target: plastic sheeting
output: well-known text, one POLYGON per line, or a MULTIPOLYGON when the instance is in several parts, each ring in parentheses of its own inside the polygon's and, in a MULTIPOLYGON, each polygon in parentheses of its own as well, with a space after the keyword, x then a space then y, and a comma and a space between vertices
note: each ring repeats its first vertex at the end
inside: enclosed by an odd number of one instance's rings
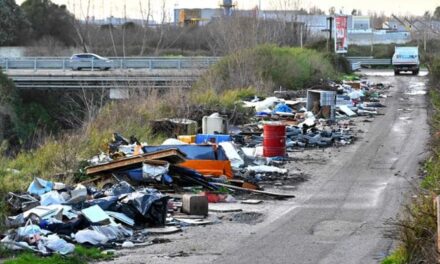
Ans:
POLYGON ((89 207, 94 205, 98 205, 103 210, 112 210, 116 204, 118 199, 118 197, 116 196, 107 196, 109 197, 105 197, 88 201, 85 202, 85 207, 89 207))
POLYGON ((46 248, 50 249, 50 250, 58 253, 64 255, 71 253, 74 251, 75 247, 73 244, 67 242, 63 239, 59 238, 57 235, 53 235, 48 237, 44 244, 45 244, 46 248))
POLYGON ((123 194, 131 193, 132 192, 136 190, 130 185, 130 184, 125 181, 121 181, 105 191, 105 195, 110 196, 119 196, 123 194))
POLYGON ((54 183, 50 181, 47 181, 37 177, 35 177, 31 184, 29 186, 26 192, 37 195, 41 195, 52 190, 54 183))
MULTIPOLYGON (((137 222, 145 222, 145 220, 149 223, 153 225, 161 226, 165 225, 167 210, 167 203, 169 198, 168 196, 164 196, 160 193, 154 190, 146 190, 144 191, 139 191, 128 194, 121 202, 124 204, 129 205, 133 210, 129 210, 135 217, 135 221, 138 220, 137 222), (143 221, 138 221, 142 219, 143 221)), ((121 210, 129 216, 130 212, 126 210, 130 208, 126 208, 122 205, 121 210)))
POLYGON ((282 113, 292 113, 293 111, 292 109, 283 102, 279 103, 275 106, 275 107, 273 111, 275 113, 281 112, 282 113))
POLYGON ((75 239, 77 242, 82 244, 87 243, 94 245, 104 244, 108 242, 109 239, 103 234, 99 232, 92 230, 90 230, 86 229, 88 230, 84 230, 78 231, 75 235, 75 239))
POLYGON ((233 142, 222 142, 220 143, 219 143, 223 148, 233 168, 239 168, 243 166, 244 166, 244 161, 240 155, 239 154, 233 142))
POLYGON ((49 192, 44 194, 40 196, 41 200, 40 199, 40 204, 43 206, 56 205, 61 204, 65 202, 64 198, 56 191, 51 191, 49 192))
POLYGON ((143 163, 142 169, 143 179, 148 180, 153 180, 160 181, 162 180, 162 176, 168 172, 168 169, 169 165, 163 166, 152 165, 145 163, 143 163))

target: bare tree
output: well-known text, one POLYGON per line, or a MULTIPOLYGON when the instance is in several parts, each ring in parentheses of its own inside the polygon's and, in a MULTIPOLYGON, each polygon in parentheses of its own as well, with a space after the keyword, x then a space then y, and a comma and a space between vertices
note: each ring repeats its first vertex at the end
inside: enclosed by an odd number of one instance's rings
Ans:
POLYGON ((165 30, 165 23, 167 18, 167 14, 166 7, 167 3, 166 0, 161 0, 161 22, 160 26, 158 27, 159 31, 159 39, 156 46, 154 54, 157 56, 158 54, 159 56, 159 51, 163 41, 165 30))
POLYGON ((150 0, 147 1, 147 5, 146 16, 144 16, 144 11, 142 5, 142 0, 139 0, 139 7, 143 23, 143 27, 142 44, 139 55, 142 56, 144 55, 145 50, 146 46, 147 34, 149 27, 149 21, 151 14, 151 4, 150 0))

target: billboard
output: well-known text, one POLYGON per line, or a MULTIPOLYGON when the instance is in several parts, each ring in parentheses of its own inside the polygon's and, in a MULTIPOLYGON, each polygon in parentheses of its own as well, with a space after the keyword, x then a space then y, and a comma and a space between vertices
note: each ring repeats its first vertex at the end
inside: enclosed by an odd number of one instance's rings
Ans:
POLYGON ((338 53, 347 53, 348 51, 348 44, 347 31, 348 17, 346 16, 336 16, 335 19, 335 52, 338 53))

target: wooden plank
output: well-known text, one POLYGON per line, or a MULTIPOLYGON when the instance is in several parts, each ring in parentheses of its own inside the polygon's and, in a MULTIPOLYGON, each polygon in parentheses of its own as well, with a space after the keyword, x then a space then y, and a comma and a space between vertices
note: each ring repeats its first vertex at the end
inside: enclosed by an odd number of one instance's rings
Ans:
POLYGON ((296 196, 292 194, 287 194, 277 193, 259 190, 254 190, 240 187, 232 185, 220 183, 212 182, 210 183, 217 186, 227 187, 226 188, 244 191, 256 193, 263 194, 270 196, 281 198, 293 198, 296 196))
POLYGON ((180 150, 176 149, 169 149, 160 151, 148 153, 140 155, 113 161, 112 162, 86 167, 86 175, 91 175, 104 172, 108 172, 114 170, 132 166, 140 164, 144 162, 150 161, 149 163, 153 165, 155 164, 160 165, 165 165, 167 160, 173 163, 177 163, 182 162, 186 160, 185 156, 180 150))

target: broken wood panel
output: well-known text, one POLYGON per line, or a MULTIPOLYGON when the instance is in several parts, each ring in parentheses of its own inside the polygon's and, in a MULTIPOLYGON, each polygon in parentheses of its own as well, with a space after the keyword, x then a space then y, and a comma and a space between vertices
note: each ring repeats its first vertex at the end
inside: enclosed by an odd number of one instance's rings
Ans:
POLYGON ((167 150, 153 152, 131 157, 113 161, 111 162, 87 167, 86 170, 87 175, 91 175, 99 173, 108 172, 114 170, 142 164, 144 162, 155 160, 156 163, 148 163, 154 165, 165 165, 167 160, 171 163, 180 163, 186 161, 185 154, 177 149, 169 149, 167 150))

